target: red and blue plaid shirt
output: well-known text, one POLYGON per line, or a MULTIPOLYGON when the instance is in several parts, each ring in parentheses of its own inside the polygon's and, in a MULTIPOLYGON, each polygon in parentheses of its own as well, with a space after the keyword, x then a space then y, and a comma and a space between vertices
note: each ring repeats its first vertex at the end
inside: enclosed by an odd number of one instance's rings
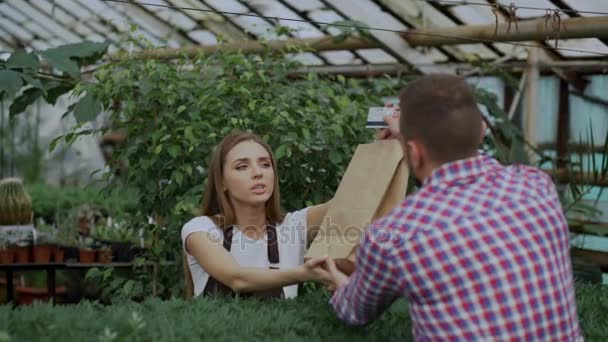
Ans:
POLYGON ((569 249, 569 231, 552 180, 541 171, 527 166, 503 166, 489 156, 480 156, 445 164, 425 180, 420 190, 410 196, 387 216, 373 223, 367 231, 357 253, 357 268, 346 284, 334 292, 331 303, 339 318, 351 325, 367 324, 399 297, 407 297, 414 335, 417 340, 522 340, 565 341, 582 340, 578 322, 569 249))

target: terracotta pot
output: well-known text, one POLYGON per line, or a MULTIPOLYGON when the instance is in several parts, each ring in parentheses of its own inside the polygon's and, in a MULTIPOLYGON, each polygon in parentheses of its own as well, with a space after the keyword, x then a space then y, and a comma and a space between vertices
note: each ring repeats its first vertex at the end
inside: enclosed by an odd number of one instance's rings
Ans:
POLYGON ((53 253, 53 259, 55 263, 63 263, 65 259, 65 252, 62 247, 56 246, 55 247, 53 253))
POLYGON ((110 250, 103 250, 103 249, 98 251, 98 258, 100 263, 111 263, 112 261, 112 251, 110 250))
POLYGON ((0 264, 14 264, 15 254, 13 250, 14 249, 6 249, 4 250, 0 250, 0 264))
POLYGON ((16 247, 15 250, 16 255, 15 259, 16 259, 15 263, 29 263, 30 261, 30 249, 32 249, 28 246, 26 247, 16 247))
POLYGON ((34 262, 37 263, 50 263, 51 261, 51 257, 53 253, 55 246, 47 244, 43 244, 45 245, 35 245, 33 248, 34 262))
POLYGON ((79 251, 79 262, 82 263, 94 263, 96 258, 96 251, 92 249, 86 248, 80 248, 79 251))
MULTIPOLYGON (((50 301, 51 299, 46 288, 25 287, 21 286, 17 286, 15 290, 16 290, 16 303, 19 305, 33 304, 36 301, 50 301)), ((64 295, 66 292, 66 286, 58 286, 56 289, 56 295, 64 295)))

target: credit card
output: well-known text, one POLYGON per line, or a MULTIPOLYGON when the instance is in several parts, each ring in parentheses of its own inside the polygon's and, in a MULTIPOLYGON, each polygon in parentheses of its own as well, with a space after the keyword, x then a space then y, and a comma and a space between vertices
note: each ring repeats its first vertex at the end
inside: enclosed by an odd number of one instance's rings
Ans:
POLYGON ((368 112, 368 115, 366 124, 366 128, 384 128, 389 126, 386 123, 383 119, 386 116, 392 116, 394 108, 386 107, 371 107, 368 112))

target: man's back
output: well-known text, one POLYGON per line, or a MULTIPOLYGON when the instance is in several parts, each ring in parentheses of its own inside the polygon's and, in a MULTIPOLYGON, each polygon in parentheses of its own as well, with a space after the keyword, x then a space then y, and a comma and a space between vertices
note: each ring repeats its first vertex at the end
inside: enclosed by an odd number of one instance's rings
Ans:
POLYGON ((377 290, 368 289, 363 275, 356 275, 352 288, 361 287, 361 295, 351 293, 346 297, 363 299, 349 308, 339 298, 344 294, 337 291, 332 300, 337 312, 354 323, 368 320, 378 309, 371 303, 375 298, 406 296, 409 302, 414 334, 419 339, 493 340, 497 339, 546 340, 575 340, 580 338, 570 261, 568 229, 552 181, 541 171, 527 167, 504 167, 489 157, 481 156, 444 165, 427 178, 422 188, 388 216, 371 227, 362 246, 369 245, 358 254, 358 268, 373 270, 371 277, 377 290))

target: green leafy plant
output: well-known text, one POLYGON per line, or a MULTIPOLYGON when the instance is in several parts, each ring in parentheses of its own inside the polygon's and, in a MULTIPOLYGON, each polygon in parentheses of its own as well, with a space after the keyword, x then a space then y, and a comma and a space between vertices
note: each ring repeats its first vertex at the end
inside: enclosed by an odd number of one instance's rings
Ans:
MULTIPOLYGON (((121 182, 137 190, 137 211, 129 220, 133 230, 143 228, 151 237, 150 259, 160 261, 167 258, 179 260, 179 229, 195 213, 200 204, 207 173, 206 168, 214 147, 225 134, 236 129, 256 132, 273 147, 279 166, 281 191, 285 210, 291 210, 331 199, 357 144, 372 141, 372 132, 364 127, 368 107, 382 103, 381 96, 386 96, 390 86, 369 87, 362 81, 341 77, 327 78, 312 74, 294 78, 293 74, 299 65, 286 57, 285 52, 266 52, 258 56, 224 51, 190 60, 185 59, 170 63, 163 61, 126 59, 102 66, 95 73, 95 83, 82 84, 75 88, 76 93, 93 97, 101 106, 89 104, 85 111, 92 114, 102 108, 110 112, 111 126, 94 132, 78 124, 68 134, 57 138, 69 142, 83 134, 101 133, 111 129, 127 132, 127 142, 115 149, 114 158, 122 163, 110 164, 110 172, 105 175, 110 187, 118 186, 113 175, 120 165, 127 165, 128 169, 121 169, 121 182), (154 219, 154 224, 147 224, 150 217, 154 219)), ((179 276, 167 276, 170 281, 164 288, 172 294, 171 286, 179 276)))
MULTIPOLYGON (((0 59, 0 100, 13 99, 10 108, 10 117, 22 113, 26 108, 37 100, 43 98, 48 104, 55 104, 57 99, 62 95, 72 90, 80 80, 82 67, 96 63, 105 53, 109 45, 109 42, 99 43, 85 41, 80 43, 65 45, 37 52, 27 52, 23 50, 17 50, 5 61, 0 59), (52 68, 43 71, 41 60, 47 63, 52 68)), ((87 116, 79 110, 75 113, 77 117, 87 116)), ((86 101, 82 98, 81 102, 86 101)))
MULTIPOLYGON (((324 292, 316 292, 293 300, 277 301, 270 304, 253 300, 208 299, 202 298, 191 301, 177 299, 162 301, 154 299, 138 303, 128 302, 110 305, 88 302, 58 307, 49 303, 40 303, 14 308, 9 305, 0 306, 0 330, 13 341, 65 340, 68 335, 70 340, 98 340, 129 341, 133 340, 156 341, 199 341, 205 339, 216 341, 254 340, 305 341, 333 340, 338 341, 412 341, 412 324, 408 314, 406 301, 398 300, 374 322, 362 327, 350 327, 339 321, 327 304, 328 294, 324 292)), ((579 322, 585 341, 603 341, 608 334, 608 286, 596 285, 595 286, 578 283, 575 288, 579 322)), ((125 286, 136 290, 136 282, 125 286)), ((108 275, 106 281, 113 277, 108 275)), ((108 269, 100 269, 101 273, 108 269)))
POLYGON ((54 226, 48 224, 42 219, 38 219, 35 224, 36 232, 36 237, 35 242, 37 245, 52 244, 56 244, 57 230, 54 226))

